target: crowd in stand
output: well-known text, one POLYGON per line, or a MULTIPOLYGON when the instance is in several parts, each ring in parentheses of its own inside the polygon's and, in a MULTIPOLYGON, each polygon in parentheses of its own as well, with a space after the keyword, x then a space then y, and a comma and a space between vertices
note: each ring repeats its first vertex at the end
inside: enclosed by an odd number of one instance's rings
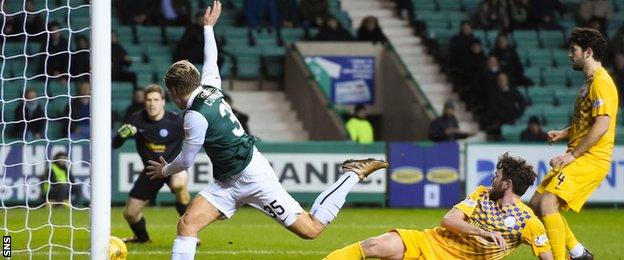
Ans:
MULTIPOLYGON (((607 0, 582 0, 576 8, 570 8, 563 5, 557 0, 482 0, 474 11, 471 20, 462 22, 459 32, 451 38, 446 56, 445 69, 451 77, 454 89, 467 104, 467 108, 478 118, 481 129, 486 131, 489 140, 501 140, 501 126, 505 124, 515 124, 523 114, 527 103, 519 91, 518 87, 533 87, 535 82, 524 75, 524 68, 519 56, 510 40, 510 33, 515 29, 530 30, 563 30, 558 17, 568 14, 573 14, 578 26, 590 27, 601 31, 606 39, 610 19, 614 14, 612 3, 607 0), (486 30, 498 30, 498 35, 489 53, 485 53, 482 42, 473 33, 473 27, 486 30)), ((609 66, 618 86, 624 86, 624 24, 612 37, 609 42, 609 52, 603 64, 609 66)), ((543 138, 539 117, 532 117, 520 140, 533 141, 543 138)))
MULTIPOLYGON (((40 53, 48 53, 47 57, 38 59, 36 80, 60 81, 76 87, 78 94, 86 97, 72 98, 65 112, 72 119, 65 121, 62 133, 74 139, 88 138, 89 95, 90 45, 86 32, 70 34, 67 28, 51 18, 47 24, 45 14, 38 11, 43 7, 37 7, 32 0, 26 0, 24 5, 27 12, 13 11, 18 14, 5 15, 0 13, 0 24, 7 42, 22 43, 27 36, 29 42, 41 43, 40 53)), ((246 25, 249 29, 250 45, 255 45, 255 41, 251 36, 253 32, 264 30, 277 32, 278 44, 283 44, 280 32, 281 28, 304 28, 304 40, 329 41, 368 41, 374 43, 386 43, 386 38, 374 16, 364 18, 355 36, 331 15, 328 0, 245 0, 241 10, 234 10, 239 18, 238 25, 246 25), (317 35, 310 35, 310 28, 318 29, 317 35)), ((137 44, 136 26, 158 26, 162 28, 161 32, 162 44, 169 44, 169 40, 178 41, 173 51, 172 60, 187 59, 196 64, 203 63, 203 11, 192 14, 191 0, 135 0, 131 1, 113 0, 114 14, 122 23, 133 27, 134 40, 137 44), (187 27, 181 39, 167 39, 166 29, 169 25, 187 27)), ((116 31, 111 31, 111 69, 113 81, 130 82, 134 85, 133 101, 124 115, 112 114, 113 120, 120 121, 144 107, 143 86, 138 85, 136 73, 129 69, 134 62, 145 62, 149 57, 143 57, 139 60, 133 59, 124 48, 124 44, 131 44, 120 42, 116 31)), ((12 125, 9 134, 14 137, 27 139, 42 138, 46 128, 45 109, 39 96, 43 94, 27 86, 23 101, 15 108, 14 115, 19 122, 12 125)), ((218 39, 220 49, 219 55, 233 55, 220 48, 222 39, 218 39)), ((243 121, 247 122, 247 116, 238 110, 243 121)), ((231 2, 227 2, 228 7, 233 10, 233 6, 231 2)), ((7 10, 5 0, 2 9, 7 10)), ((220 65, 224 59, 219 59, 220 65)))

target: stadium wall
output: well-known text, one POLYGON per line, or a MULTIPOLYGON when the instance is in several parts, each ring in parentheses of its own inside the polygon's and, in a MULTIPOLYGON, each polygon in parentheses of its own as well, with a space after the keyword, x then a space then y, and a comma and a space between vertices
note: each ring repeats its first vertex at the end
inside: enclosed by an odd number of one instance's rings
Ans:
MULTIPOLYGON (((403 200, 408 196, 407 204, 395 204, 390 206, 407 207, 445 207, 454 200, 448 194, 457 193, 456 197, 461 197, 478 185, 488 185, 498 158, 504 151, 525 158, 536 168, 540 180, 549 171, 548 160, 566 149, 563 145, 556 145, 505 143, 481 143, 465 144, 464 153, 450 151, 445 145, 456 145, 460 151, 463 144, 403 143, 377 143, 370 145, 361 145, 349 142, 325 142, 284 143, 258 143, 259 148, 270 161, 285 188, 304 204, 310 204, 319 193, 335 181, 340 173, 340 165, 346 158, 387 158, 394 165, 387 174, 383 172, 373 174, 368 180, 357 185, 348 199, 349 203, 385 205, 389 194, 403 200), (434 194, 427 184, 441 184, 439 202, 433 203, 426 194, 434 194), (390 148, 411 144, 418 150, 395 150, 390 148), (466 172, 457 174, 457 161, 464 161, 466 172), (414 187, 396 186, 396 181, 400 184, 410 184, 414 187), (441 171, 439 167, 454 168, 441 171), (397 163, 397 155, 402 162, 397 163), (401 191, 393 190, 401 187, 401 191)), ((0 194, 6 205, 37 201, 41 193, 40 183, 47 164, 42 158, 51 157, 59 151, 67 151, 68 146, 72 145, 71 170, 76 181, 89 182, 89 148, 87 143, 70 144, 37 142, 31 145, 19 145, 5 146, 0 149, 4 167, 0 194)), ((135 150, 133 141, 128 141, 124 146, 113 153, 112 178, 113 203, 123 203, 127 198, 127 194, 143 166, 135 150)), ((601 185, 588 201, 593 204, 624 204, 624 145, 616 145, 610 171, 601 185)), ((207 157, 202 154, 190 170, 189 188, 194 194, 212 180, 211 174, 212 168, 207 157)), ((165 186, 156 203, 172 203, 174 198, 165 186)), ((76 187, 85 199, 89 199, 89 188, 85 185, 76 187)), ((524 199, 528 200, 536 187, 531 187, 524 199)))

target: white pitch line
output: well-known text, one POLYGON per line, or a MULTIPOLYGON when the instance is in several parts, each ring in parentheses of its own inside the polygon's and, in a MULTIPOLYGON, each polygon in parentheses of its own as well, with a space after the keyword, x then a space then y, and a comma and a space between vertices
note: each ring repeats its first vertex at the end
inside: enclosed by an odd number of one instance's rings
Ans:
MULTIPOLYGON (((331 229, 341 229, 364 228, 389 228, 387 229, 396 228, 416 228, 415 224, 401 224, 397 225, 387 224, 366 224, 362 225, 356 224, 331 224, 326 228, 331 229)), ((245 224, 234 223, 230 224, 209 225, 208 228, 229 228, 233 229, 244 228, 267 228, 280 227, 279 223, 271 224, 245 224)), ((146 224, 147 228, 159 228, 174 227, 177 225, 175 224, 168 225, 164 224, 146 224)), ((111 226, 117 228, 122 227, 127 227, 127 224, 114 224, 111 226)))
MULTIPOLYGON (((196 251, 195 255, 250 255, 248 254, 257 255, 277 255, 275 254, 284 255, 319 255, 328 254, 330 251, 314 250, 277 250, 255 249, 248 249, 246 250, 225 250, 201 251, 196 251)), ((165 250, 155 251, 151 250, 149 251, 129 251, 129 256, 135 255, 170 255, 172 251, 163 251, 165 250)), ((23 253, 25 252, 14 253, 14 255, 36 255, 34 256, 43 255, 51 255, 47 252, 36 251, 29 254, 23 253)), ((52 252, 52 255, 69 255, 69 252, 52 252)))

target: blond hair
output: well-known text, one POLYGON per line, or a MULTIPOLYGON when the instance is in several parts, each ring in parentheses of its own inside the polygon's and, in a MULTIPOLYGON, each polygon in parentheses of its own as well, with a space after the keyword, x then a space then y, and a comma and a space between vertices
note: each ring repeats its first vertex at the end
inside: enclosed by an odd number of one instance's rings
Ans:
POLYGON ((165 93, 161 86, 157 84, 149 84, 144 90, 144 96, 147 97, 147 95, 154 92, 160 94, 163 99, 165 98, 165 93))
POLYGON ((184 96, 189 94, 199 86, 200 86, 200 75, 198 71, 193 64, 186 60, 182 60, 175 63, 170 67, 165 76, 165 82, 167 87, 172 95, 179 96, 184 96))

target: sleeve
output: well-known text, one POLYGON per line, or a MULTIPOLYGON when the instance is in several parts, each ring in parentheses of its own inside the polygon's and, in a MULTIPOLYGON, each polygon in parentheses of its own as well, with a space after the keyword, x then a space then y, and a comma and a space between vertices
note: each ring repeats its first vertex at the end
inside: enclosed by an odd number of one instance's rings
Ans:
POLYGON ((592 83, 589 95, 591 103, 591 116, 594 117, 604 115, 606 115, 612 118, 616 116, 617 108, 617 101, 618 95, 615 90, 615 87, 610 85, 606 80, 599 79, 592 83))
POLYGON ((195 111, 188 111, 184 119, 184 125, 185 139, 181 150, 177 157, 163 168, 163 173, 165 176, 169 176, 187 169, 192 165, 197 155, 201 149, 205 139, 205 134, 208 128, 208 122, 204 116, 195 111))
POLYGON ((455 205, 454 208, 456 208, 463 212, 466 216, 471 216, 475 209, 478 204, 478 202, 480 199, 481 194, 482 194, 487 191, 487 188, 483 186, 479 186, 464 200, 461 202, 455 205))
POLYGON ((551 250, 548 238, 544 227, 542 223, 536 216, 532 216, 531 218, 527 220, 526 225, 521 231, 522 239, 523 243, 530 245, 532 249, 534 255, 538 256, 543 253, 551 250))
POLYGON ((216 41, 214 35, 213 26, 204 26, 204 63, 202 71, 202 77, 201 84, 211 86, 216 88, 221 89, 221 79, 219 73, 219 69, 217 63, 218 53, 216 41))

